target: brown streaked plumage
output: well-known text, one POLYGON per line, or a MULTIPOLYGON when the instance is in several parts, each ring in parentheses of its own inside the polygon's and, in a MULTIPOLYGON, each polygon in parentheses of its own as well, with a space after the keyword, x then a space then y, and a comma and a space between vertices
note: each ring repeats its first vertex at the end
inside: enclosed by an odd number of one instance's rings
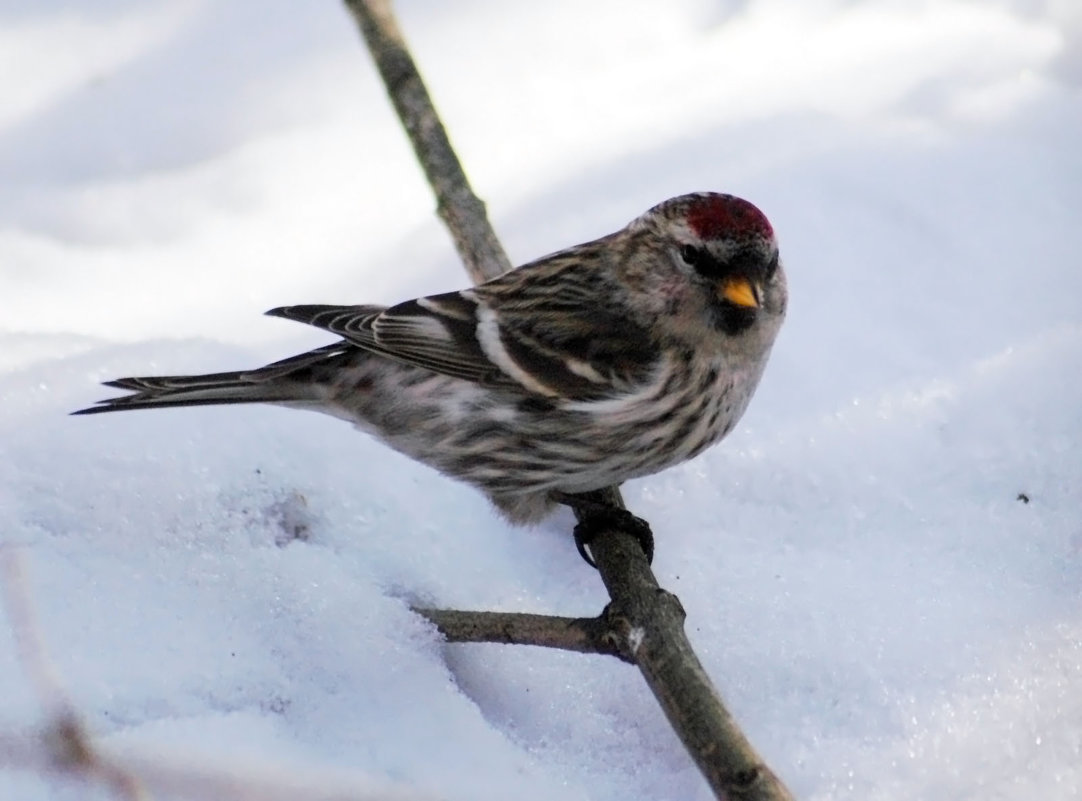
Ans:
POLYGON ((316 410, 344 418, 399 451, 482 490, 513 523, 535 522, 553 509, 552 493, 580 493, 653 473, 697 455, 731 431, 752 396, 786 311, 787 291, 773 230, 763 214, 749 202, 729 195, 700 193, 665 200, 615 234, 547 256, 471 289, 410 300, 394 306, 288 306, 267 313, 317 326, 341 337, 339 342, 251 371, 194 376, 123 378, 107 385, 132 391, 75 414, 158 407, 263 402, 316 410))

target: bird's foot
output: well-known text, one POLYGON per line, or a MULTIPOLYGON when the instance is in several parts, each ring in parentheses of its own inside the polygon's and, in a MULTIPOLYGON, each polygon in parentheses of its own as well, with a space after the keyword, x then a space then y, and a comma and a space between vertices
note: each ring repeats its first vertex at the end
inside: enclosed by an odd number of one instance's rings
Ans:
POLYGON ((588 547, 603 531, 616 529, 629 534, 637 540, 647 559, 648 563, 652 563, 654 552, 654 537, 650 524, 645 520, 633 514, 628 510, 578 495, 563 493, 554 493, 554 498, 560 502, 577 508, 582 517, 573 530, 574 542, 579 553, 588 564, 596 568, 596 563, 589 552, 588 547))
POLYGON ((604 531, 614 528, 631 535, 636 538, 647 559, 648 563, 652 563, 654 551, 654 537, 649 522, 634 515, 628 510, 610 506, 599 506, 599 508, 586 512, 581 520, 575 527, 573 533, 575 543, 579 553, 586 562, 596 568, 596 563, 588 551, 588 547, 593 540, 604 531))

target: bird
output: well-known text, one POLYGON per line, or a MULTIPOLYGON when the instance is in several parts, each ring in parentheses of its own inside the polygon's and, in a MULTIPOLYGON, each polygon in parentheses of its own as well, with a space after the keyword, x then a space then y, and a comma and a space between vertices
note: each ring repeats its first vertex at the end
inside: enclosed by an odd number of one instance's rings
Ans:
MULTIPOLYGON (((786 313, 789 293, 773 227, 759 207, 735 195, 698 191, 664 200, 614 233, 550 254, 467 289, 407 300, 396 305, 293 305, 272 309, 265 314, 316 326, 340 338, 335 342, 256 369, 200 375, 119 378, 104 384, 130 393, 72 413, 79 415, 140 409, 223 404, 264 403, 318 411, 344 419, 399 452, 479 489, 512 525, 535 524, 573 497, 660 471, 694 457, 726 436, 741 418, 757 386, 786 313)), ((580 553, 597 526, 584 522, 575 534, 580 553)), ((653 541, 648 526, 637 533, 652 558, 653 541)), ((604 523, 612 516, 594 507, 593 523, 604 523)))

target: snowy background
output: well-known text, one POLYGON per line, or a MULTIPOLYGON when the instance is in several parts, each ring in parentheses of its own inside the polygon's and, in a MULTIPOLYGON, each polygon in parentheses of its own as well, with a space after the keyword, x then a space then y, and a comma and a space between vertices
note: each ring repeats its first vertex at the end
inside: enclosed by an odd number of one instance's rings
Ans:
MULTIPOLYGON (((790 276, 791 310, 757 398, 728 441, 691 463, 625 487, 630 507, 655 523, 658 577, 687 607, 689 635, 749 736, 799 797, 811 799, 1072 799, 1082 795, 1082 156, 1082 6, 1073 0, 644 2, 438 3, 402 0, 401 21, 467 168, 515 263, 612 231, 664 197, 704 188, 746 195, 774 220, 790 276)), ((575 555, 566 512, 532 530, 509 530, 476 494, 388 451, 334 419, 271 408, 193 409, 71 419, 66 414, 110 393, 96 382, 123 375, 249 368, 328 341, 320 332, 259 315, 270 306, 308 302, 389 302, 463 286, 466 280, 352 23, 337 3, 96 0, 92 3, 3 1, 0 19, 0 539, 24 546, 27 580, 46 647, 75 704, 106 747, 187 760, 360 775, 449 799, 706 799, 710 795, 634 670, 613 660, 520 648, 444 645, 408 604, 593 615, 606 601, 599 579, 575 555)), ((0 734, 31 739, 43 719, 5 623, 0 626, 0 734)), ((0 799, 87 798, 84 788, 0 768, 0 799)))

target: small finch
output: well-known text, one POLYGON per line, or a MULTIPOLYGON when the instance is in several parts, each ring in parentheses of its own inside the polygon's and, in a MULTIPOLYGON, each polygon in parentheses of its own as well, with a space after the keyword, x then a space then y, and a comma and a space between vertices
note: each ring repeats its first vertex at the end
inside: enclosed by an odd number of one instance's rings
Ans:
POLYGON ((410 300, 391 307, 310 305, 279 307, 266 314, 307 323, 342 337, 340 341, 254 370, 193 376, 121 378, 106 384, 133 392, 74 414, 179 406, 261 402, 319 411, 348 420, 396 450, 480 489, 511 522, 522 525, 544 518, 566 495, 588 492, 659 471, 693 457, 728 434, 744 412, 757 385, 787 308, 786 282, 771 224, 753 204, 728 194, 696 193, 665 200, 616 233, 541 258, 472 288, 410 300))

